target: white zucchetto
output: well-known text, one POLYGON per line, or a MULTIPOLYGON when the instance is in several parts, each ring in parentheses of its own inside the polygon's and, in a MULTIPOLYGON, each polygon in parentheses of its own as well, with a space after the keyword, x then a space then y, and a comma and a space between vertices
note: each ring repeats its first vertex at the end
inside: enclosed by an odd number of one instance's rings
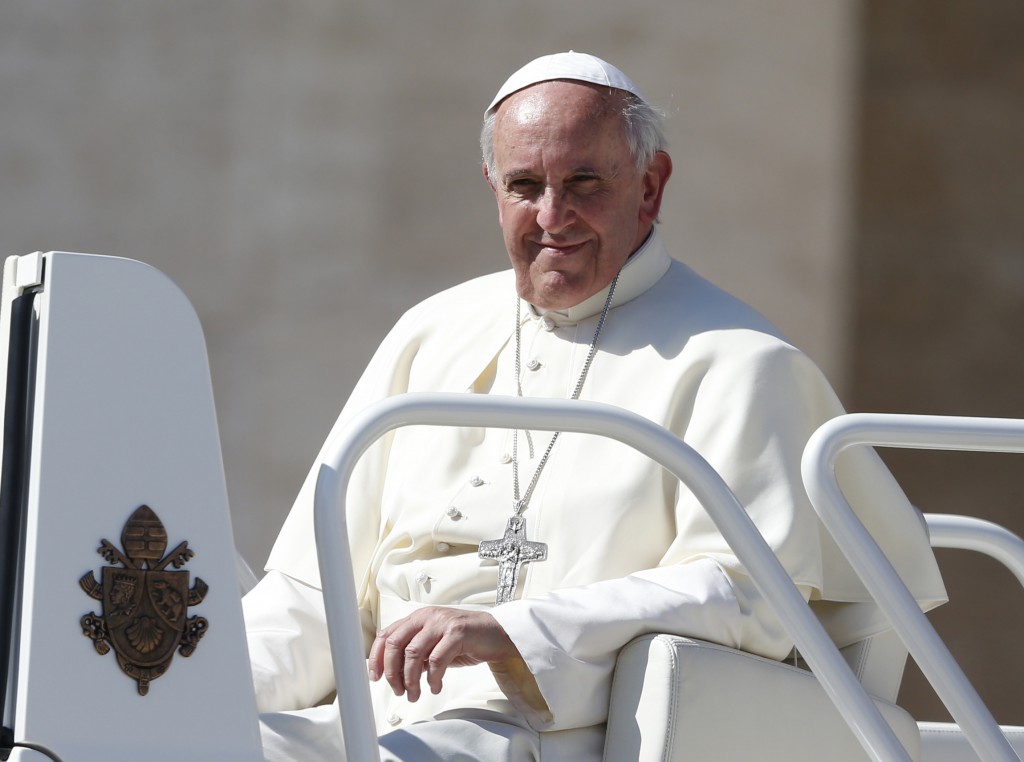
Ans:
POLYGON ((493 110, 508 96, 531 85, 552 80, 574 80, 596 84, 626 91, 647 102, 637 86, 619 69, 603 60, 592 55, 568 51, 568 52, 546 55, 533 60, 512 74, 499 90, 485 112, 485 117, 493 110))

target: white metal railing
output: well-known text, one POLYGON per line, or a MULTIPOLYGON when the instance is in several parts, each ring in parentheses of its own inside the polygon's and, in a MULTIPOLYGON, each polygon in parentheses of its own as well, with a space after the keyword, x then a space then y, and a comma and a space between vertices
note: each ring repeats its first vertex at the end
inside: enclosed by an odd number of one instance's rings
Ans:
MULTIPOLYGON (((980 758, 986 760, 1019 760, 992 716, 881 550, 855 515, 837 484, 834 468, 837 457, 848 447, 870 445, 907 448, 1003 452, 1024 452, 1024 420, 883 414, 853 414, 838 417, 819 427, 806 446, 801 467, 806 490, 820 518, 910 652, 980 758)), ((987 552, 994 550, 1011 560, 1011 569, 1018 573, 1012 561, 1017 550, 1005 551, 1014 543, 995 539, 998 532, 980 532, 974 527, 975 548, 987 552)), ((938 542, 952 535, 950 524, 937 521, 935 534, 938 542)))
MULTIPOLYGON (((382 400, 355 417, 328 447, 318 477, 314 506, 316 540, 347 758, 354 760, 379 760, 379 755, 368 685, 345 516, 345 499, 348 482, 359 458, 374 441, 395 428, 411 425, 479 426, 587 433, 613 438, 650 457, 677 476, 699 500, 783 623, 825 690, 871 758, 879 762, 910 759, 743 508, 716 471, 703 458, 671 432, 634 413, 600 403, 461 394, 406 394, 382 400)), ((910 606, 920 612, 916 603, 911 597, 910 606)))
POLYGON ((1024 587, 1024 541, 1017 535, 994 523, 974 517, 944 514, 923 514, 928 527, 932 547, 941 548, 969 550, 985 554, 998 561, 1014 575, 1020 584, 1024 587))
MULTIPOLYGON (((1024 539, 1003 527, 988 521, 974 517, 946 514, 923 514, 928 527, 932 547, 973 551, 987 555, 1000 563, 1012 573, 1020 584, 1024 587, 1024 539)), ((932 739, 941 738, 944 743, 950 743, 950 739, 959 736, 962 730, 955 724, 940 722, 918 722, 923 735, 928 734, 932 739)), ((1021 749, 1022 727, 1016 726, 1000 725, 1000 730, 1015 749, 1021 749)))

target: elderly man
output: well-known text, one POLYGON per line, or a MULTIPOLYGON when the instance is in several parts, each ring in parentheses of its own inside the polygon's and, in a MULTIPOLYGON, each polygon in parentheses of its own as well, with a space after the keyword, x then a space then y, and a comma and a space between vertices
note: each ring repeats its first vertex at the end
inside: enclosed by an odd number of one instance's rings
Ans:
MULTIPOLYGON (((614 441, 580 435, 412 426, 381 439, 363 458, 350 486, 348 519, 383 759, 392 760, 600 760, 611 674, 619 648, 641 633, 658 631, 690 635, 774 658, 784 658, 792 643, 715 527, 687 489, 645 458, 614 441), (494 540, 510 534, 521 539, 530 561, 519 574, 497 562, 494 540)), ((594 56, 567 53, 539 58, 511 76, 487 109, 482 136, 485 178, 493 192, 512 270, 473 280, 429 299, 408 312, 383 342, 341 414, 335 432, 368 403, 409 390, 595 399, 625 407, 669 428, 698 450, 726 479, 806 597, 860 601, 865 593, 822 534, 798 478, 800 452, 813 429, 842 410, 821 373, 762 317, 670 258, 654 226, 672 168, 656 113, 625 74, 594 56)), ((334 690, 312 529, 313 468, 270 556, 266 577, 244 602, 268 759, 343 759, 335 707, 322 704, 334 690)), ((909 571, 927 552, 923 533, 895 484, 873 454, 861 454, 845 464, 842 476, 853 501, 876 534, 910 543, 903 570, 922 600, 940 600, 942 587, 931 565, 909 571)))

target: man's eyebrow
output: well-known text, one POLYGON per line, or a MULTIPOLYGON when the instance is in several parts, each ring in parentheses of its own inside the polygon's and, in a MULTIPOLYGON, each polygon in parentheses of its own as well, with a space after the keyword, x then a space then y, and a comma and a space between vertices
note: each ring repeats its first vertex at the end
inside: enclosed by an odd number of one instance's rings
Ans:
POLYGON ((503 174, 502 178, 503 182, 507 184, 510 181, 516 178, 531 174, 530 170, 523 168, 525 169, 518 169, 509 171, 503 174))

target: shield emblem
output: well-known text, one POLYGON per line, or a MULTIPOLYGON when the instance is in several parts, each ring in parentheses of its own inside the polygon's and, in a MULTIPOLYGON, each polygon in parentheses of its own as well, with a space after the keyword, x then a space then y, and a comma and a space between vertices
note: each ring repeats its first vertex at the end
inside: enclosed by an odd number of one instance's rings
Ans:
POLYGON ((170 660, 181 639, 185 620, 189 578, 188 572, 146 571, 103 567, 104 613, 112 646, 121 660, 130 662, 140 668, 156 668, 170 660))

